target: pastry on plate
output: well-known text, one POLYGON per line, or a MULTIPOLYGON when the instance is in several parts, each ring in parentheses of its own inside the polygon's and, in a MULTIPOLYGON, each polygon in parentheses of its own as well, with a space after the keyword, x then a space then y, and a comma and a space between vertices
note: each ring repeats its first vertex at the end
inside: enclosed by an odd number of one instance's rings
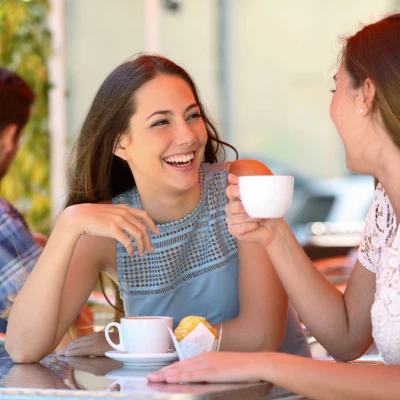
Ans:
POLYGON ((179 343, 182 340, 190 333, 201 323, 203 323, 205 327, 209 329, 210 332, 214 335, 217 340, 219 336, 218 332, 215 328, 211 326, 205 318, 201 316, 187 316, 181 320, 177 328, 173 331, 179 343))

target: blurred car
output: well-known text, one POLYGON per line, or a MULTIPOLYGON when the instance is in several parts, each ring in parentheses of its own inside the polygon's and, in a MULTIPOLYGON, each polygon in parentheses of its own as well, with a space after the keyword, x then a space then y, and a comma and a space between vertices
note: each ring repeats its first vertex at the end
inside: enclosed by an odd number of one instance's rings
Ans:
POLYGON ((290 167, 276 160, 252 155, 248 157, 240 157, 257 159, 265 164, 277 175, 294 175, 294 193, 292 203, 286 215, 285 219, 292 229, 300 244, 304 246, 308 244, 323 247, 357 247, 364 227, 364 221, 373 199, 374 189, 373 177, 369 176, 350 173, 342 177, 330 179, 315 179, 299 173, 290 167))
POLYGON ((374 189, 373 177, 364 175, 351 174, 339 178, 319 180, 310 180, 307 184, 310 193, 302 198, 302 203, 288 222, 300 243, 304 246, 307 242, 315 246, 332 247, 353 247, 358 246, 361 234, 364 228, 364 221, 373 199, 374 189))

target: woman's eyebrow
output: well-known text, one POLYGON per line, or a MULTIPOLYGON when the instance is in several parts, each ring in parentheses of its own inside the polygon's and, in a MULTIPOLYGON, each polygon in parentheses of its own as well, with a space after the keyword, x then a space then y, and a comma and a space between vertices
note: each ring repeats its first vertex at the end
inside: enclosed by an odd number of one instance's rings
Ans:
MULTIPOLYGON (((158 114, 165 115, 170 115, 174 113, 170 110, 159 110, 152 113, 152 114, 147 117, 146 121, 153 116, 158 114)), ((194 103, 190 105, 185 109, 185 113, 191 109, 197 107, 199 107, 197 103, 194 103)))
POLYGON ((157 111, 156 111, 147 117, 146 121, 153 116, 159 114, 164 115, 168 115, 172 114, 172 111, 170 110, 159 110, 157 111))
POLYGON ((190 110, 190 109, 199 107, 200 106, 196 103, 194 103, 190 105, 185 109, 185 113, 190 110))

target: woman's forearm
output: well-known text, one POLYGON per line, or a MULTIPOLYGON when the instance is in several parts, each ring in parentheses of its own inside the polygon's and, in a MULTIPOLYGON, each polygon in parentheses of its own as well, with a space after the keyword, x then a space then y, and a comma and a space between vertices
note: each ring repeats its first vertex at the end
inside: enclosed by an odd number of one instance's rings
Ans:
POLYGON ((297 241, 289 227, 283 221, 278 223, 275 238, 266 248, 268 254, 295 309, 304 323, 310 331, 324 347, 328 349, 330 353, 339 358, 345 357, 356 358, 362 355, 357 351, 352 354, 351 352, 358 340, 358 332, 351 331, 343 294, 332 285, 313 265, 297 241))
MULTIPOLYGON (((281 344, 284 332, 279 328, 259 326, 259 321, 249 321, 239 316, 238 317, 222 323, 222 336, 220 350, 225 351, 255 352, 258 351, 277 351, 281 344)), ((221 324, 213 324, 214 328, 219 332, 221 324)))
POLYGON ((336 400, 349 399, 355 400, 384 399, 390 400, 399 398, 400 390, 400 366, 368 365, 341 363, 326 361, 320 361, 279 353, 265 353, 265 360, 264 367, 260 369, 262 373, 262 379, 284 388, 292 392, 300 394, 308 398, 336 400))
POLYGON ((13 305, 9 319, 6 337, 6 349, 15 362, 33 362, 38 361, 44 356, 54 350, 64 333, 58 332, 59 326, 59 318, 64 284, 73 252, 80 235, 76 233, 67 218, 61 217, 55 226, 52 234, 44 250, 37 263, 17 297, 13 305))
POLYGON ((287 295, 272 264, 269 259, 263 246, 237 241, 239 274, 238 280, 239 298, 239 313, 237 317, 223 323, 223 336, 220 349, 227 351, 278 351, 284 336, 287 317, 288 303, 287 295))

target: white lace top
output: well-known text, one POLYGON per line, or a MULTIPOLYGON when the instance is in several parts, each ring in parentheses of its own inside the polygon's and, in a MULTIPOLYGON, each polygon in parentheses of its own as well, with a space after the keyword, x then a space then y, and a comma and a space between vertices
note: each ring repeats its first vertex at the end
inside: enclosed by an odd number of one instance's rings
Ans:
POLYGON ((375 300, 371 310, 371 314, 374 340, 386 364, 400 364, 400 230, 392 207, 383 187, 379 183, 376 188, 373 202, 367 215, 365 228, 361 240, 358 256, 359 261, 368 269, 376 274, 376 287, 375 300))

